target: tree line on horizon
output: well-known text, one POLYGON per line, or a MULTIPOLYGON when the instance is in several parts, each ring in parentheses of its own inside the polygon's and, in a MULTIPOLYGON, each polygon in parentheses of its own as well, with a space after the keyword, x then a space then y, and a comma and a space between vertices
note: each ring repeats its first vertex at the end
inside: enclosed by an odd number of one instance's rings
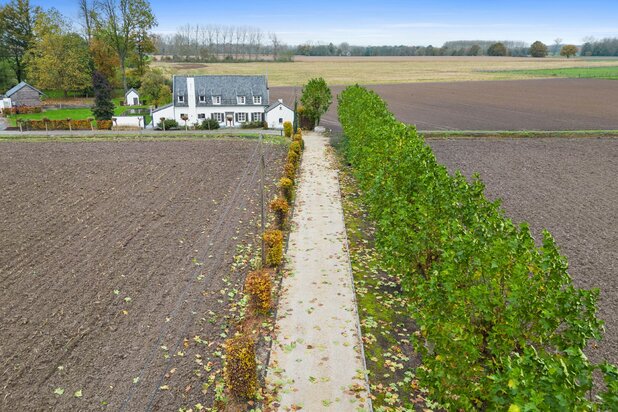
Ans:
POLYGON ((154 32, 158 22, 148 0, 75 0, 78 7, 78 17, 76 21, 63 15, 53 7, 48 9, 31 5, 29 0, 10 0, 0 7, 0 90, 5 90, 25 79, 41 89, 62 91, 65 96, 70 92, 93 94, 93 76, 96 71, 114 88, 139 88, 146 84, 151 101, 160 102, 168 99, 168 92, 161 86, 170 79, 164 79, 161 73, 148 67, 153 59, 175 61, 222 62, 267 61, 292 61, 294 55, 317 56, 523 56, 544 57, 548 55, 618 56, 618 38, 585 39, 583 46, 563 45, 561 39, 556 39, 553 44, 546 45, 539 41, 531 45, 520 41, 449 41, 440 46, 357 46, 345 43, 287 45, 274 33, 267 33, 258 28, 247 26, 229 26, 214 24, 180 26, 175 33, 163 35, 154 32))
POLYGON ((357 57, 382 56, 501 56, 524 57, 544 57, 550 55, 557 56, 562 54, 564 46, 572 46, 566 50, 571 51, 574 46, 581 56, 618 56, 618 38, 607 38, 599 40, 588 38, 583 45, 571 45, 563 44, 562 39, 557 38, 550 46, 538 41, 531 44, 521 41, 507 41, 467 40, 447 41, 440 47, 430 45, 426 46, 393 45, 371 46, 354 46, 346 42, 336 45, 334 43, 324 44, 319 43, 315 44, 307 43, 296 46, 295 55, 314 56, 353 56, 357 57), (547 49, 544 53, 539 51, 547 49))

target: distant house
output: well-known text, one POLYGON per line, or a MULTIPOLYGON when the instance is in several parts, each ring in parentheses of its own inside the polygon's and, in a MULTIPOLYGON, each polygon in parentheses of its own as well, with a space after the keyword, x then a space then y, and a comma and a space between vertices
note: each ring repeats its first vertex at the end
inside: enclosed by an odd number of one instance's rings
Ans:
POLYGON ((139 93, 133 88, 132 88, 125 93, 125 105, 128 106, 136 106, 140 104, 139 93))
POLYGON ((45 94, 27 83, 23 81, 6 92, 2 99, 3 107, 33 106, 41 106, 41 97, 45 94))
POLYGON ((188 125, 199 123, 208 118, 214 119, 223 127, 237 127, 246 122, 261 122, 265 120, 265 111, 269 106, 269 90, 266 76, 222 75, 208 75, 204 76, 173 76, 173 102, 154 110, 152 114, 154 123, 159 122, 161 118, 174 119, 184 126, 186 116, 188 125))
POLYGON ((279 100, 270 105, 265 111, 265 120, 267 123, 269 128, 276 129, 282 129, 285 122, 293 123, 294 119, 294 111, 290 108, 284 104, 282 99, 279 100))

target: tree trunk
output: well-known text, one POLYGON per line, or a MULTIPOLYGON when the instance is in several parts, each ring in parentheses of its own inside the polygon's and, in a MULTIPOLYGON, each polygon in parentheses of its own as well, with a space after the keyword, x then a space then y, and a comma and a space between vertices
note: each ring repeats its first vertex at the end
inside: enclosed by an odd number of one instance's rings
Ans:
POLYGON ((128 91, 126 75, 125 59, 124 58, 120 58, 121 71, 122 75, 124 92, 126 93, 128 91))

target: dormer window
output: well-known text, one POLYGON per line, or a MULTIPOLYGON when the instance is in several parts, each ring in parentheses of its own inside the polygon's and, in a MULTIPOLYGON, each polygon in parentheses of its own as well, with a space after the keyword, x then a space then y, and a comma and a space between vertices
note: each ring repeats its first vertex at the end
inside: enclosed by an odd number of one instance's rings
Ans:
POLYGON ((199 102, 201 103, 205 103, 206 101, 206 96, 204 96, 200 95, 199 98, 199 102))
POLYGON ((262 104, 262 96, 253 96, 253 104, 257 105, 262 104))
POLYGON ((212 101, 214 105, 220 105, 221 103, 221 96, 212 96, 212 101))
POLYGON ((239 105, 243 105, 246 104, 246 97, 244 96, 237 96, 237 102, 239 105))
POLYGON ((178 95, 178 103, 184 103, 184 95, 178 95))

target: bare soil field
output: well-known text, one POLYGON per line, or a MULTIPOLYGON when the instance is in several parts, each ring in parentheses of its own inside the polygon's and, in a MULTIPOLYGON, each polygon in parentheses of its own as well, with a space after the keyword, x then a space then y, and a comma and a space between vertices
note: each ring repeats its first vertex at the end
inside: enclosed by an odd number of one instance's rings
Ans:
MULTIPOLYGON (((618 130, 618 106, 615 101, 618 94, 618 81, 595 79, 538 79, 533 80, 432 83, 415 83, 392 85, 375 85, 367 87, 377 92, 389 105, 390 110, 403 122, 417 124, 418 130, 618 130)), ((301 88, 289 88, 271 87, 271 100, 282 98, 289 104, 302 93, 301 88)), ((322 125, 340 131, 337 119, 336 98, 322 120, 322 125)), ((334 96, 342 91, 343 86, 336 86, 332 88, 334 96)))
MULTIPOLYGON (((254 220, 259 214, 259 175, 257 141, 227 139, 166 142, 52 142, 48 143, 0 142, 0 281, 2 285, 0 292, 0 411, 154 410, 169 411, 201 403, 206 406, 213 404, 214 386, 202 387, 220 368, 219 346, 229 331, 229 317, 235 289, 243 282, 244 270, 230 270, 238 245, 250 245, 258 236, 254 220)), ((265 144, 268 180, 271 190, 282 166, 286 149, 280 145, 265 144)))
POLYGON ((618 265, 618 179, 618 139, 550 139, 492 139, 428 140, 438 159, 452 171, 459 169, 468 176, 477 171, 487 186, 487 194, 492 199, 501 198, 507 214, 515 222, 528 221, 535 238, 540 239, 541 230, 545 228, 552 233, 570 265, 570 272, 576 286, 583 288, 601 288, 599 317, 605 321, 606 330, 605 337, 597 346, 591 345, 587 354, 595 361, 605 360, 618 364, 618 265))
POLYGON ((618 59, 564 58, 546 58, 542 59, 505 57, 427 57, 423 56, 413 57, 311 57, 295 56, 295 62, 208 63, 189 63, 153 62, 153 67, 159 68, 167 75, 179 74, 184 75, 227 74, 268 75, 270 86, 301 86, 313 77, 323 77, 329 85, 370 84, 393 84, 417 82, 440 82, 518 79, 527 79, 537 77, 528 73, 516 73, 507 71, 567 68, 578 67, 598 67, 618 65, 618 59))

